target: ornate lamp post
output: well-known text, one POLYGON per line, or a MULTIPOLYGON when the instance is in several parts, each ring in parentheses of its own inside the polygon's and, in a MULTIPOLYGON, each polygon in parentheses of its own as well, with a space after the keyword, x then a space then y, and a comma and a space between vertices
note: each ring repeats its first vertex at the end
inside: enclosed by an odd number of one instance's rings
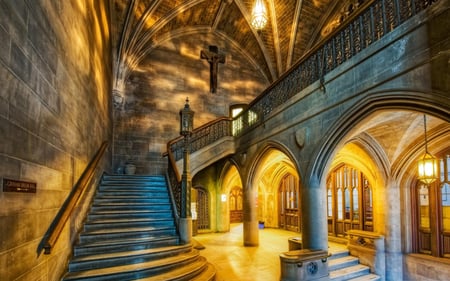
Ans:
POLYGON ((190 208, 191 200, 191 188, 190 163, 189 155, 190 151, 190 143, 189 139, 192 133, 193 127, 193 123, 194 111, 191 110, 189 104, 189 100, 190 99, 186 98, 186 102, 184 108, 180 110, 180 133, 184 138, 184 147, 183 154, 184 152, 183 163, 183 172, 181 182, 181 191, 180 230, 181 240, 186 243, 188 243, 191 241, 192 233, 192 221, 190 208))

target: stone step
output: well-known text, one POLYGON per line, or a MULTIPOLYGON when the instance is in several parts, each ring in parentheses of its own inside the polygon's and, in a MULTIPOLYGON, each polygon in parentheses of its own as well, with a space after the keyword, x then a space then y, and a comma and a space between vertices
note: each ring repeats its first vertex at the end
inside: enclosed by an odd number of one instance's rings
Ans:
POLYGON ((194 249, 192 245, 180 245, 180 237, 177 231, 173 212, 165 177, 152 177, 119 175, 121 176, 104 176, 101 184, 98 188, 85 223, 84 228, 78 239, 78 244, 74 246, 74 255, 69 264, 68 271, 63 280, 106 280, 110 281, 121 280, 146 280, 150 281, 175 280, 213 281, 216 273, 215 268, 199 255, 198 249, 194 249))
POLYGON ((73 272, 94 269, 125 265, 140 262, 144 262, 168 257, 192 251, 192 244, 188 244, 184 245, 181 245, 162 247, 139 250, 104 253, 100 253, 87 256, 74 257, 69 264, 69 272, 73 272))
POLYGON ((167 190, 153 190, 149 191, 145 190, 146 191, 140 190, 122 190, 118 189, 120 190, 116 190, 108 191, 109 190, 102 191, 98 191, 94 198, 108 198, 112 197, 117 198, 128 198, 133 197, 137 198, 158 197, 168 197, 168 193, 167 190))
POLYGON ((140 281, 180 281, 184 280, 195 281, 211 281, 215 280, 216 269, 201 256, 196 262, 188 266, 181 268, 177 268, 168 272, 154 276, 138 279, 140 281))
POLYGON ((99 186, 98 191, 117 190, 151 190, 159 191, 163 190, 167 190, 167 186, 164 182, 158 183, 138 183, 140 184, 122 182, 118 183, 108 182, 107 183, 103 183, 99 186))
POLYGON ((120 177, 116 176, 118 177, 106 177, 101 180, 100 184, 108 183, 119 184, 123 183, 142 184, 152 184, 159 185, 163 184, 166 185, 166 179, 162 177, 120 177))
POLYGON ((154 237, 160 235, 166 235, 164 236, 172 235, 176 235, 176 230, 174 226, 169 226, 165 227, 144 227, 124 228, 106 229, 90 231, 85 231, 81 233, 79 239, 80 243, 86 243, 100 241, 112 240, 121 239, 144 238, 154 237))
POLYGON ((344 256, 342 257, 331 259, 328 261, 328 267, 329 271, 337 270, 343 268, 359 264, 359 260, 357 257, 349 256, 344 256))
POLYGON ((117 174, 107 174, 103 175, 103 177, 104 180, 111 180, 109 179, 116 180, 146 180, 153 181, 164 180, 167 178, 163 175, 135 175, 117 174))
POLYGON ((137 204, 158 203, 170 203, 169 197, 168 196, 162 197, 158 196, 154 196, 152 197, 111 197, 107 198, 99 197, 94 198, 94 200, 93 205, 97 205, 95 206, 106 204, 104 205, 119 204, 137 204))
POLYGON ((351 266, 332 271, 330 271, 330 280, 335 281, 342 281, 347 280, 369 274, 371 269, 367 266, 359 264, 351 266))
POLYGON ((186 253, 182 253, 175 256, 144 262, 118 266, 74 272, 69 272, 64 276, 63 280, 69 281, 70 280, 77 280, 114 281, 133 280, 146 277, 155 276, 162 274, 170 270, 185 266, 190 267, 194 267, 193 264, 197 261, 201 261, 201 264, 206 265, 206 259, 200 256, 197 250, 194 249, 186 253))
POLYGON ((167 211, 163 212, 159 209, 151 211, 143 210, 130 210, 108 211, 99 211, 91 213, 88 216, 87 221, 102 220, 116 220, 127 219, 152 218, 158 219, 162 218, 173 219, 172 213, 167 211))
POLYGON ((101 220, 87 221, 84 225, 84 229, 86 232, 100 230, 104 230, 126 228, 149 227, 175 227, 173 218, 162 218, 158 219, 154 218, 145 218, 135 219, 126 218, 122 219, 106 220, 101 220))
POLYGON ((374 281, 381 280, 381 277, 377 275, 373 274, 369 274, 361 276, 351 279, 347 280, 349 281, 374 281))
POLYGON ((328 260, 338 259, 339 258, 349 256, 349 250, 345 249, 341 249, 337 250, 333 250, 330 254, 328 258, 328 260))
POLYGON ((139 203, 141 204, 135 203, 131 203, 125 204, 125 203, 95 204, 95 201, 90 210, 94 213, 108 211, 133 211, 131 210, 140 211, 145 210, 150 211, 154 211, 158 210, 162 212, 172 212, 172 205, 169 203, 145 203, 147 204, 139 203))
POLYGON ((125 251, 141 250, 159 247, 174 246, 179 244, 179 237, 175 235, 159 235, 157 236, 150 236, 142 238, 129 238, 113 239, 94 241, 87 242, 78 244, 74 248, 74 257, 98 254, 107 253, 125 251))

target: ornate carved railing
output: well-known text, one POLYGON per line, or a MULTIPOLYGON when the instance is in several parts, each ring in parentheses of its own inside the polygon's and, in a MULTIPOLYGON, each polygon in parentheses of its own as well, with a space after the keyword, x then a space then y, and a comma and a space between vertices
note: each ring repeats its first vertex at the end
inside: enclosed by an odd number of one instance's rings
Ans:
MULTIPOLYGON (((228 118, 220 118, 195 130, 191 139, 191 152, 195 152, 201 148, 212 143, 225 136, 238 136, 264 121, 274 110, 305 88, 317 81, 323 82, 324 76, 362 51, 407 20, 425 9, 438 0, 367 0, 352 14, 347 18, 345 23, 321 41, 298 61, 293 67, 270 86, 254 100, 248 106, 242 113, 232 120, 228 118)), ((169 160, 169 176, 178 211, 181 203, 179 184, 181 177, 176 168, 176 161, 182 159, 183 153, 183 139, 180 137, 168 143, 167 149, 169 160)))
MULTIPOLYGON (((190 153, 194 152, 222 138, 222 137, 231 136, 231 125, 232 119, 227 117, 222 117, 205 124, 198 128, 193 131, 190 140, 190 153)), ((183 138, 181 136, 168 143, 168 152, 173 154, 175 162, 183 158, 183 138)))
POLYGON ((374 1, 367 1, 346 20, 347 24, 339 27, 307 53, 285 74, 281 77, 252 102, 233 122, 239 124, 236 136, 263 122, 274 109, 283 104, 289 99, 314 82, 319 80, 322 84, 325 75, 357 54, 375 42, 407 20, 439 0, 428 1, 422 0, 378 0, 374 1))
MULTIPOLYGON (((227 117, 223 117, 210 122, 209 122, 194 130, 190 138, 190 153, 194 152, 224 137, 232 135, 231 125, 232 119, 227 117)), ((181 176, 175 163, 183 157, 184 140, 181 136, 167 143, 168 169, 168 180, 171 188, 176 208, 176 213, 180 216, 181 204, 181 176)))
POLYGON ((48 231, 41 242, 39 252, 44 248, 44 254, 50 254, 53 247, 57 241, 63 228, 64 228, 66 223, 71 216, 74 210, 78 203, 81 196, 85 191, 94 174, 99 163, 103 156, 108 144, 107 142, 104 142, 99 149, 94 157, 88 165, 63 204, 51 225, 48 231))

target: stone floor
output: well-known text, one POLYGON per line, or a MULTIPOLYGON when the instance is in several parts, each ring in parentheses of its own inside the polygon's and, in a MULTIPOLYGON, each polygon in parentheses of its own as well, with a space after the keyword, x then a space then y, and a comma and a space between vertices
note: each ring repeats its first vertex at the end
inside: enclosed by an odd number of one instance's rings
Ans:
MULTIPOLYGON (((280 262, 279 255, 284 252, 288 251, 288 238, 298 236, 299 233, 270 228, 260 229, 258 247, 243 247, 243 231, 242 224, 233 224, 229 233, 221 233, 199 234, 193 238, 206 248, 201 251, 201 255, 205 257, 216 267, 217 271, 216 281, 275 281, 280 279, 280 262)), ((342 249, 346 248, 345 245, 329 242, 330 251, 342 249)))

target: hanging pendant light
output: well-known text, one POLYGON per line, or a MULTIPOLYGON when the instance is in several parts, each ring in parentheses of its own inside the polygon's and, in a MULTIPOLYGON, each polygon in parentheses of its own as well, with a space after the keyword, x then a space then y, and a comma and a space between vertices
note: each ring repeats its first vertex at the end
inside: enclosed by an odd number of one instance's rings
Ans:
POLYGON ((438 162, 436 158, 428 152, 427 147, 427 140, 426 119, 426 115, 424 115, 425 149, 425 154, 419 159, 418 164, 418 175, 419 175, 418 179, 425 184, 430 184, 436 180, 438 176, 437 167, 437 162, 438 162))
POLYGON ((263 29, 265 26, 268 20, 267 12, 264 4, 263 0, 256 0, 252 11, 251 23, 252 27, 256 29, 257 30, 263 29))

